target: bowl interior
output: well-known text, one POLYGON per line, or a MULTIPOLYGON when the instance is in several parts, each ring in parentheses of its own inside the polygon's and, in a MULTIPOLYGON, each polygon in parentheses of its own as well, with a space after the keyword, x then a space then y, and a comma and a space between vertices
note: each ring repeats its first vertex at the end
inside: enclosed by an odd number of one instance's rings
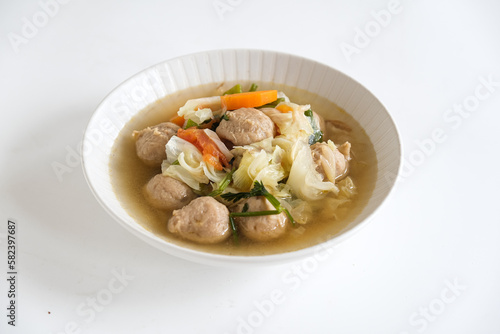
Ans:
POLYGON ((397 130, 391 117, 379 100, 358 82, 336 70, 317 62, 296 56, 268 51, 250 50, 216 50, 179 57, 156 65, 137 74, 120 85, 105 98, 94 113, 85 132, 82 150, 83 169, 89 185, 98 201, 120 224, 145 241, 173 255, 203 263, 220 264, 270 263, 299 258, 318 252, 317 246, 289 253, 261 256, 229 256, 200 252, 170 244, 145 229, 132 218, 121 205, 113 191, 109 171, 110 158, 112 147, 120 131, 132 117, 147 106, 163 97, 188 88, 208 84, 218 84, 242 81, 256 81, 280 84, 312 92, 333 102, 345 110, 362 126, 372 142, 377 156, 378 172, 373 194, 360 214, 341 234, 318 246, 322 247, 334 245, 353 233, 385 200, 393 187, 400 168, 401 148, 397 130))

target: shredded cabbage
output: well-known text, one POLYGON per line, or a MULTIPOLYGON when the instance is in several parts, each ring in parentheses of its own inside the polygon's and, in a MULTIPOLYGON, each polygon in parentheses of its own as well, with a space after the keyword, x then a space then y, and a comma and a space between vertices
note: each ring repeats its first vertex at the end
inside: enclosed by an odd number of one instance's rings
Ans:
POLYGON ((289 102, 281 102, 278 106, 285 105, 293 109, 289 112, 284 113, 274 108, 262 108, 261 111, 267 115, 278 127, 282 136, 291 140, 297 140, 307 138, 314 133, 314 131, 308 118, 304 114, 304 112, 310 109, 310 105, 300 105, 289 102))
POLYGON ((234 157, 232 153, 227 149, 226 145, 222 142, 217 134, 213 131, 209 129, 204 129, 204 131, 209 137, 217 146, 221 152, 225 155, 227 161, 229 161, 234 157))
POLYGON ((323 218, 327 220, 337 220, 339 214, 342 206, 351 201, 347 199, 335 198, 331 196, 327 196, 326 198, 321 201, 321 207, 318 202, 313 204, 313 209, 318 210, 323 218))
POLYGON ((196 99, 188 100, 184 106, 180 108, 177 113, 179 116, 183 116, 186 120, 190 119, 198 124, 200 124, 206 121, 214 118, 214 113, 216 114, 221 108, 221 103, 220 96, 215 96, 211 97, 207 97, 196 99))
POLYGON ((287 95, 283 92, 282 91, 278 91, 277 97, 279 98, 277 99, 282 98, 283 98, 285 102, 290 102, 290 100, 287 95))
POLYGON ((260 110, 270 118, 276 125, 279 128, 281 133, 283 133, 282 131, 287 128, 290 127, 293 121, 293 115, 291 112, 287 113, 283 113, 277 109, 273 108, 261 108, 260 110))
POLYGON ((323 198, 328 192, 332 192, 338 194, 339 191, 333 182, 323 182, 320 174, 316 170, 312 157, 310 147, 305 141, 298 141, 294 146, 291 153, 291 156, 293 163, 291 167, 287 183, 297 197, 304 200, 313 201, 323 198))
POLYGON ((211 165, 204 162, 201 152, 192 144, 187 141, 176 136, 174 136, 166 143, 166 150, 167 158, 162 164, 162 173, 184 182, 192 188, 200 191, 200 183, 206 184, 210 182, 210 181, 218 183, 225 177, 225 171, 218 171, 211 165), (176 160, 178 164, 173 164, 176 160))
POLYGON ((306 224, 312 218, 313 214, 313 210, 310 203, 307 202, 300 199, 296 199, 289 202, 282 200, 281 202, 284 207, 286 207, 296 222, 300 224, 306 224))
POLYGON ((278 182, 285 178, 285 171, 281 164, 282 159, 286 152, 279 146, 272 148, 271 144, 273 140, 264 140, 260 142, 236 148, 239 150, 245 150, 238 168, 233 175, 233 184, 241 191, 249 191, 255 181, 261 181, 268 190, 272 193, 276 192, 278 182))
POLYGON ((339 193, 339 197, 344 197, 348 199, 352 198, 357 192, 356 186, 350 177, 347 177, 337 183, 338 187, 340 191, 339 193))

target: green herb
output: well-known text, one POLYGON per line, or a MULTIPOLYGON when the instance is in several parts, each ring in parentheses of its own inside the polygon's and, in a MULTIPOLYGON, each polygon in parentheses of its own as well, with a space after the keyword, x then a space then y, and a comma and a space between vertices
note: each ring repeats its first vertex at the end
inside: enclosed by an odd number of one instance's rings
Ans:
POLYGON ((211 191, 213 189, 211 185, 203 183, 199 183, 199 189, 201 190, 192 189, 193 192, 199 196, 208 196, 208 195, 211 191))
POLYGON ((257 91, 258 87, 258 85, 254 83, 252 83, 250 88, 249 91, 250 92, 252 92, 257 91))
POLYGON ((241 85, 239 84, 237 84, 222 94, 224 95, 228 95, 233 94, 242 93, 241 85))
POLYGON ((170 165, 180 165, 180 164, 178 160, 176 160, 170 165))
POLYGON ((187 129, 191 127, 198 127, 198 124, 190 119, 188 119, 186 123, 185 129, 187 129))
POLYGON ((242 212, 247 212, 249 208, 249 207, 248 203, 245 203, 242 209, 242 212))
POLYGON ((309 120, 313 130, 313 134, 309 137, 309 145, 312 145, 317 142, 321 142, 323 138, 323 132, 318 128, 314 119, 314 115, 312 110, 310 109, 309 109, 304 112, 304 114, 309 120))
POLYGON ((275 215, 279 214, 283 211, 275 210, 267 210, 266 211, 262 211, 242 212, 234 212, 230 214, 230 216, 235 217, 247 217, 258 216, 275 215))
POLYGON ((313 113, 311 109, 309 109, 305 111, 304 114, 306 116, 310 118, 314 117, 313 116, 313 113))
POLYGON ((278 99, 272 102, 262 106, 258 107, 259 108, 274 108, 280 103, 285 102, 285 99, 283 98, 278 98, 278 99))
POLYGON ((235 168, 234 168, 228 173, 227 173, 221 182, 218 189, 211 192, 207 195, 210 196, 215 197, 221 195, 224 190, 225 190, 232 180, 232 176, 235 170, 235 168))
MULTIPOLYGON (((249 191, 251 192, 228 193, 221 195, 221 197, 228 201, 232 201, 234 203, 242 199, 258 196, 265 196, 265 194, 269 194, 269 193, 265 187, 262 182, 255 181, 253 188, 249 191)), ((274 198, 275 200, 274 196, 270 195, 274 198)))
POLYGON ((234 219, 230 213, 229 217, 230 223, 230 227, 232 231, 233 238, 233 242, 237 245, 239 244, 238 234, 237 232, 237 228, 234 219))
POLYGON ((323 133, 319 130, 320 131, 315 131, 314 134, 309 137, 309 145, 313 145, 314 143, 321 142, 323 137, 323 133))
POLYGON ((254 216, 273 215, 278 214, 284 211, 289 219, 292 225, 295 226, 295 222, 293 218, 287 209, 282 207, 280 202, 273 195, 269 193, 265 187, 262 182, 255 181, 253 187, 250 192, 230 193, 226 193, 221 195, 222 198, 233 203, 238 201, 242 199, 259 196, 264 196, 273 206, 277 210, 265 211, 261 211, 251 212, 245 211, 238 213, 236 212, 230 213, 230 216, 235 217, 235 216, 244 217, 254 216))

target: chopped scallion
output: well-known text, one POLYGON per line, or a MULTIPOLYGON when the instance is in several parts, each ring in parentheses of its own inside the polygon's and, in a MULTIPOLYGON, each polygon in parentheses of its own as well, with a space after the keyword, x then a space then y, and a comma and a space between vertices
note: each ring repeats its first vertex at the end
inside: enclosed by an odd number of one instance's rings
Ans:
POLYGON ((254 83, 252 83, 250 88, 249 91, 250 92, 252 92, 257 91, 258 87, 258 85, 254 83))
POLYGON ((259 108, 274 108, 280 103, 285 102, 285 99, 283 98, 278 98, 278 99, 272 102, 262 106, 258 107, 259 108))
POLYGON ((266 189, 262 182, 255 181, 254 186, 249 192, 231 193, 226 193, 221 195, 222 198, 228 201, 236 202, 242 199, 259 196, 264 196, 273 206, 277 210, 251 212, 231 213, 230 216, 254 216, 271 215, 278 214, 284 211, 293 226, 295 226, 295 222, 293 218, 287 209, 282 207, 280 202, 270 193, 266 189))
POLYGON ((226 174, 220 184, 218 189, 213 191, 207 195, 210 196, 215 197, 222 194, 224 190, 225 190, 232 180, 232 176, 235 170, 235 168, 233 168, 230 172, 226 174))
POLYGON ((188 119, 186 123, 185 129, 187 129, 191 127, 197 127, 198 125, 198 124, 190 119, 188 119))
POLYGON ((314 119, 314 115, 312 110, 310 109, 309 109, 304 112, 304 115, 308 118, 313 130, 313 134, 309 137, 309 145, 312 145, 317 142, 321 142, 323 138, 323 132, 318 128, 314 119))
POLYGON ((222 94, 224 95, 228 95, 233 94, 242 93, 241 85, 239 84, 237 84, 222 94))
POLYGON ((233 238, 233 242, 237 245, 239 242, 237 230, 235 222, 234 223, 234 218, 233 218, 230 213, 229 217, 230 225, 230 227, 232 231, 233 238))

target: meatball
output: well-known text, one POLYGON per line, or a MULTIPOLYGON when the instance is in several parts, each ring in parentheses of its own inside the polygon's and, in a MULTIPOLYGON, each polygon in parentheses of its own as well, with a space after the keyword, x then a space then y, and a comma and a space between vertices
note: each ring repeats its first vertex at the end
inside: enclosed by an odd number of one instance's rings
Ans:
POLYGON ((325 143, 316 143, 311 146, 311 152, 314 162, 316 166, 316 170, 323 178, 323 180, 335 182, 336 174, 336 170, 335 166, 336 158, 334 151, 325 143))
POLYGON ((158 167, 161 165, 162 161, 166 159, 166 153, 165 146, 171 137, 176 134, 179 128, 176 124, 169 122, 165 122, 154 126, 146 128, 140 131, 134 131, 133 135, 136 140, 136 152, 138 157, 146 164, 150 166, 158 167))
POLYGON ((316 171, 322 175, 324 180, 327 180, 333 182, 338 181, 348 175, 348 160, 350 160, 350 150, 351 144, 347 141, 338 148, 332 149, 328 144, 323 142, 324 143, 316 143, 311 146, 311 151, 313 159, 316 165, 316 171))
POLYGON ((212 197, 207 196, 197 198, 186 206, 179 210, 174 210, 172 216, 168 222, 168 230, 171 232, 191 241, 207 244, 216 243, 223 241, 231 234, 229 223, 229 211, 226 206, 220 203, 212 197))
MULTIPOLYGON (((284 234, 286 230, 287 217, 284 212, 276 215, 272 215, 249 217, 235 217, 234 219, 243 235, 255 241, 267 241, 278 238, 284 234)), ((275 210, 271 203, 263 196, 252 197, 235 207, 235 211, 240 212, 246 202, 248 205, 248 212, 257 211, 262 211, 275 210)))
POLYGON ((144 189, 145 195, 150 204, 156 208, 163 210, 172 210, 181 208, 193 200, 196 196, 190 187, 183 182, 162 174, 157 174, 148 182, 144 189))
POLYGON ((230 141, 233 144, 238 146, 251 144, 274 136, 275 130, 274 122, 260 110, 252 108, 240 108, 226 113, 228 120, 222 120, 216 130, 216 132, 220 138, 230 141))

